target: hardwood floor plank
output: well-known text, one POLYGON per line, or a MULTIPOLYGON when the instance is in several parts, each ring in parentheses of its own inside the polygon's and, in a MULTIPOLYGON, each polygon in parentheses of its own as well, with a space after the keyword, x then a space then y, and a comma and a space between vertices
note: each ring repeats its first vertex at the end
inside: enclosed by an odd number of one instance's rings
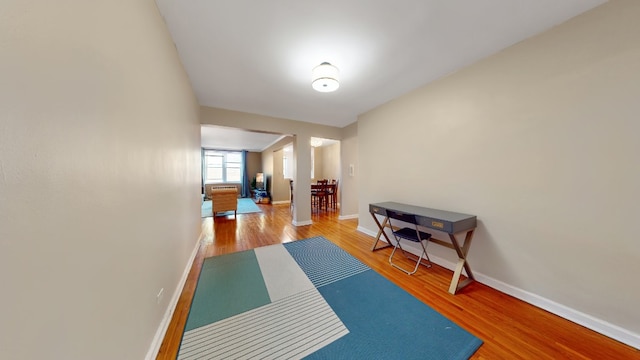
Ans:
MULTIPOLYGON (((203 219, 203 229, 202 242, 162 344, 157 359, 175 359, 203 260, 208 257, 303 239, 315 236, 323 236, 445 316, 484 341, 472 359, 640 359, 640 351, 479 283, 472 283, 454 296, 447 292, 452 275, 451 271, 434 264, 430 269, 421 267, 415 275, 407 275, 389 265, 388 259, 391 249, 370 252, 374 238, 356 231, 358 219, 339 220, 337 211, 313 212, 312 217, 313 225, 297 227, 292 225, 289 205, 258 204, 263 213, 238 214, 237 218, 217 218, 214 224, 212 218, 203 219)), ((398 258, 401 265, 410 266, 408 261, 398 258)))

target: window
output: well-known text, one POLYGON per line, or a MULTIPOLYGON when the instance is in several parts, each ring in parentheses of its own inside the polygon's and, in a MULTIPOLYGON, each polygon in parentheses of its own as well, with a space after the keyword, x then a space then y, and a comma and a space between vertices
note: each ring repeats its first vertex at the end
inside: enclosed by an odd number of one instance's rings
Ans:
POLYGON ((243 171, 242 152, 209 150, 204 150, 204 175, 205 183, 241 183, 243 171))

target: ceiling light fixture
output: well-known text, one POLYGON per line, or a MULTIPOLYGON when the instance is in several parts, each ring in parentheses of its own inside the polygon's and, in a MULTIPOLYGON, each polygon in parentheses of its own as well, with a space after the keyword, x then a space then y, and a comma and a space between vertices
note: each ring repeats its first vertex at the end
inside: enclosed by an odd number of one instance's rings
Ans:
POLYGON ((339 72, 338 68, 334 66, 327 62, 324 62, 312 69, 312 86, 316 91, 323 92, 331 92, 337 90, 339 86, 338 78, 339 72))
POLYGON ((323 143, 321 139, 315 138, 312 137, 310 140, 310 145, 313 147, 317 147, 322 146, 322 142, 323 143))

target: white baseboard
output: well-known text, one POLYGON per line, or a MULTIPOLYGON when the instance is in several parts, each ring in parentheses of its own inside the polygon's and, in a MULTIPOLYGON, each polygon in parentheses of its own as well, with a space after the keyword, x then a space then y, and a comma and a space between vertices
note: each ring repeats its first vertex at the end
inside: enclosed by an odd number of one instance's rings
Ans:
MULTIPOLYGON (((349 215, 341 215, 337 218, 340 220, 355 219, 359 218, 359 215, 357 214, 353 214, 349 215)), ((374 234, 373 236, 375 236, 374 234)))
MULTIPOLYGON (((535 294, 474 271, 476 281, 542 309, 547 311, 618 341, 640 350, 640 335, 631 331, 590 315, 571 308, 535 294)), ((432 262, 448 269, 454 271, 456 264, 448 260, 429 254, 430 258, 432 262)), ((356 230, 374 238, 378 233, 365 228, 358 226, 356 230)), ((403 246, 404 249, 419 256, 419 250, 403 246)), ((383 237, 381 241, 386 242, 383 237)))
POLYGON ((199 249, 202 240, 200 238, 191 254, 181 278, 174 292, 170 302, 167 306, 165 314, 157 330, 148 352, 145 358, 147 360, 151 360, 156 359, 162 343, 178 302, 181 295, 189 273, 192 267, 195 258, 199 249))
POLYGON ((305 226, 312 225, 312 221, 311 220, 303 221, 299 221, 299 222, 294 220, 292 223, 295 226, 305 226))
POLYGON ((272 201, 271 204, 273 205, 286 204, 290 204, 290 201, 286 200, 287 201, 272 201))
POLYGON ((356 230, 372 237, 375 238, 376 234, 377 236, 377 231, 375 232, 373 232, 363 227, 359 226, 358 226, 356 230))
POLYGON ((630 346, 640 350, 640 335, 598 318, 571 308, 538 295, 524 290, 482 274, 474 272, 477 281, 504 293, 508 294, 521 300, 585 327, 630 346))

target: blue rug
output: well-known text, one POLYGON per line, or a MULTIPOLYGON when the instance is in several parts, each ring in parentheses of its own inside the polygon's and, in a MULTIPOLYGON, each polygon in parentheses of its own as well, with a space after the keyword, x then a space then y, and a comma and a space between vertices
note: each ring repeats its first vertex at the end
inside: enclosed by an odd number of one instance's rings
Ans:
MULTIPOLYGON (((261 212, 261 210, 255 203, 252 199, 248 198, 238 198, 238 205, 237 214, 241 214, 261 212)), ((201 214, 202 218, 208 217, 212 217, 212 204, 211 200, 207 200, 202 203, 201 214)), ((232 215, 233 211, 228 212, 221 212, 216 214, 216 216, 223 216, 232 215)))
POLYGON ((322 236, 304 240, 209 258, 204 262, 190 310, 177 359, 255 359, 303 358, 314 359, 467 359, 481 346, 482 341, 384 278, 322 236))

